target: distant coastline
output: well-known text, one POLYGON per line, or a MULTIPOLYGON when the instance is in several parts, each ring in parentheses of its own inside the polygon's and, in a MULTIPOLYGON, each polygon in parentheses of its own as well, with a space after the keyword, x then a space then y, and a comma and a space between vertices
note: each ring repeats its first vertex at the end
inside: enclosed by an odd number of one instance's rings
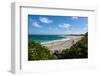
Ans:
POLYGON ((28 35, 28 39, 29 41, 33 41, 41 43, 53 42, 54 41, 63 40, 67 37, 63 35, 28 35))
POLYGON ((54 42, 61 41, 69 40, 74 37, 83 36, 83 34, 73 34, 61 35, 63 34, 55 35, 49 35, 35 34, 31 34, 29 35, 28 36, 28 40, 30 41, 34 41, 38 42, 42 44, 54 42))

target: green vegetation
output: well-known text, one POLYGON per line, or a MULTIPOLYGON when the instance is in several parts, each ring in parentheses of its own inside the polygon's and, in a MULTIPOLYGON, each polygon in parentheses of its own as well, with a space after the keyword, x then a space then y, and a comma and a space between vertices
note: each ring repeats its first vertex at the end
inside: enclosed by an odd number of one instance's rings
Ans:
POLYGON ((62 59, 68 59, 81 58, 88 58, 88 33, 86 33, 82 39, 75 44, 69 49, 64 49, 62 53, 62 59))
POLYGON ((88 58, 88 33, 86 33, 85 33, 83 38, 82 36, 82 39, 74 44, 72 44, 74 45, 69 48, 71 49, 64 49, 60 54, 57 50, 55 53, 51 54, 49 49, 47 47, 43 46, 39 43, 33 42, 35 41, 29 42, 28 43, 28 60, 43 60, 58 59, 69 59, 84 58, 88 58))
POLYGON ((31 42, 29 42, 28 45, 28 60, 46 60, 53 59, 53 57, 50 53, 50 51, 47 47, 43 46, 40 44, 33 41, 31 42))

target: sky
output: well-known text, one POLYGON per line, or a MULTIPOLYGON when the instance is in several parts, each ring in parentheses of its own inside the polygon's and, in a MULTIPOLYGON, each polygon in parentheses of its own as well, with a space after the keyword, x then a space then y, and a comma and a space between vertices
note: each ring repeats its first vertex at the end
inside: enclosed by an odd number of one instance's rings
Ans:
POLYGON ((63 34, 65 35, 66 34, 83 34, 87 32, 88 30, 88 17, 76 16, 58 16, 44 15, 28 15, 28 34, 37 34, 41 35, 39 34, 46 35, 54 35, 52 34, 56 35, 63 34))

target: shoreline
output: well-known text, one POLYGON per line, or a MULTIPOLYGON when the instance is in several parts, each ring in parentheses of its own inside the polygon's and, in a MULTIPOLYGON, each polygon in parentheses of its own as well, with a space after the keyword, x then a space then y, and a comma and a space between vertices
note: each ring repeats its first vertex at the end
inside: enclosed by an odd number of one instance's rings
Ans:
POLYGON ((70 40, 69 38, 63 38, 65 39, 54 40, 45 42, 41 42, 40 44, 45 45, 46 44, 58 42, 70 40))
POLYGON ((72 36, 68 39, 67 37, 64 39, 52 41, 43 43, 40 44, 47 47, 52 51, 50 52, 54 53, 56 51, 62 52, 63 49, 69 48, 78 41, 82 39, 81 38, 84 36, 72 36))

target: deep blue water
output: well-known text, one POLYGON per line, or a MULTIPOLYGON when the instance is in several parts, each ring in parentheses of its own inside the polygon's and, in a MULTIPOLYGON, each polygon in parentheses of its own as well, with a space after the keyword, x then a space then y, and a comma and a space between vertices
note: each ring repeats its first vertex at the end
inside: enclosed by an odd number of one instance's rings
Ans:
POLYGON ((28 40, 30 41, 34 41, 42 43, 40 42, 46 42, 55 40, 64 39, 65 38, 64 35, 28 35, 28 40))

